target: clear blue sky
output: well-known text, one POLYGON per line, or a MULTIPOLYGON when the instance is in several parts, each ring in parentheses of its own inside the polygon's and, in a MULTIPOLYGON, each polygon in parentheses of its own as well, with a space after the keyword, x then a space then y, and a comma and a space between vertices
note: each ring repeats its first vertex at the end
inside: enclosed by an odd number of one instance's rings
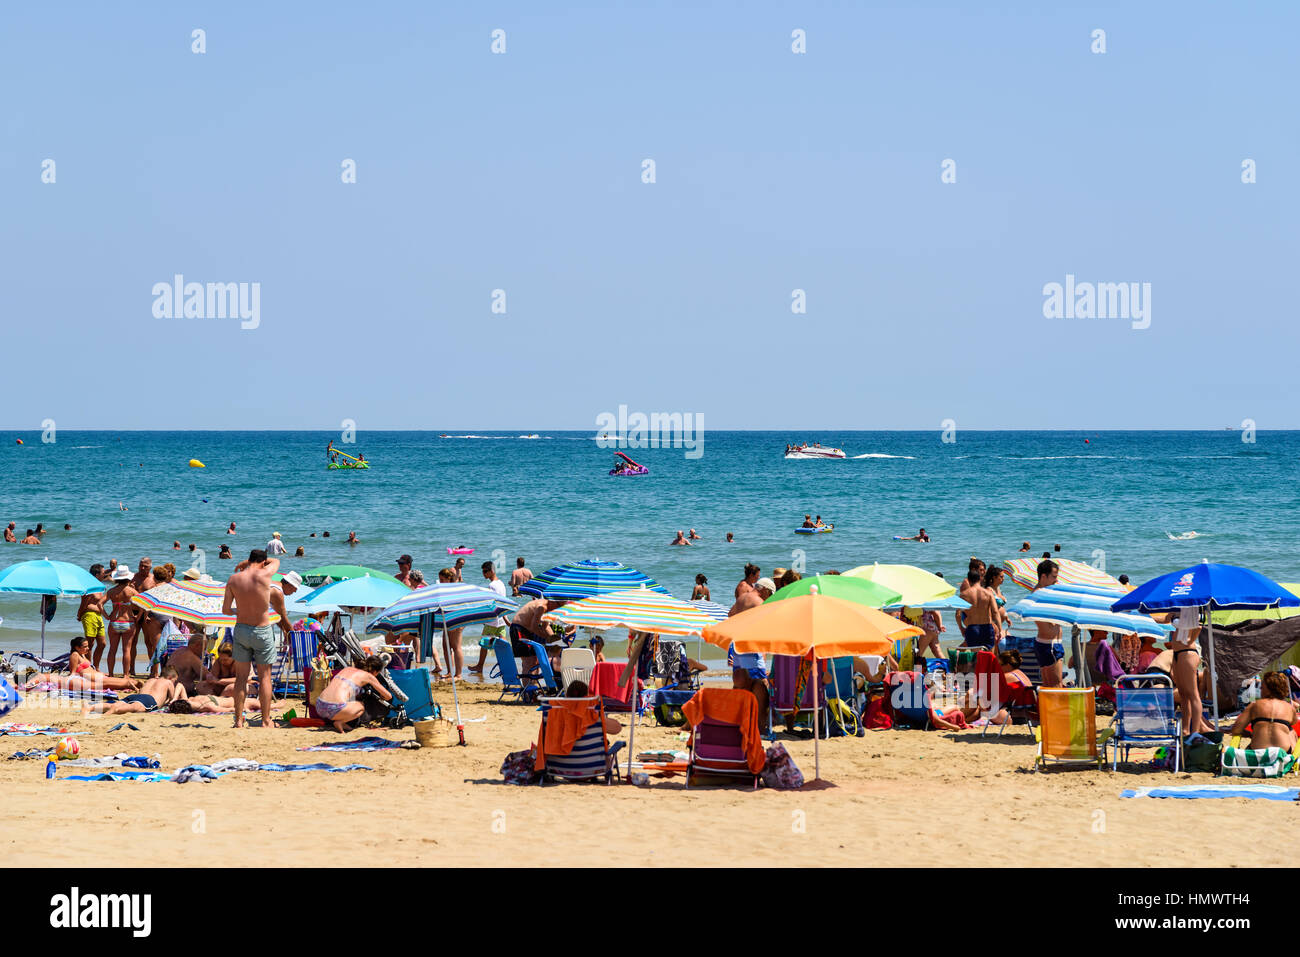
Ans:
POLYGON ((592 429, 601 410, 702 412, 709 428, 938 428, 945 417, 965 428, 1217 428, 1253 417, 1261 428, 1300 428, 1295 392, 1300 146, 1294 4, 982 4, 731 3, 723 4, 316 4, 88 3, 7 5, 0 17, 0 285, 6 364, 0 425, 31 430, 51 416, 61 428, 323 428, 352 417, 360 428, 592 429), (152 286, 178 273, 190 280, 261 283, 261 328, 243 331, 231 320, 154 319, 152 286), (1042 287, 1070 273, 1082 281, 1152 283, 1152 326, 1136 332, 1123 320, 1045 320, 1042 287), (807 316, 790 313, 792 289, 807 290, 807 316), (489 312, 494 288, 507 290, 507 315, 489 312), (490 53, 492 29, 506 30, 507 54, 490 53), (1256 160, 1258 183, 1241 184, 1242 159, 1256 160), (790 52, 792 29, 807 31, 807 54, 790 52), (357 161, 358 183, 340 183, 343 159, 357 161), (939 182, 943 159, 957 161, 957 183, 939 182), (641 183, 642 159, 656 160, 657 183, 641 183), (206 30, 206 54, 191 53, 192 29, 206 30), (1106 54, 1089 51, 1095 28, 1106 30, 1106 54), (40 182, 44 159, 56 160, 56 184, 40 182))

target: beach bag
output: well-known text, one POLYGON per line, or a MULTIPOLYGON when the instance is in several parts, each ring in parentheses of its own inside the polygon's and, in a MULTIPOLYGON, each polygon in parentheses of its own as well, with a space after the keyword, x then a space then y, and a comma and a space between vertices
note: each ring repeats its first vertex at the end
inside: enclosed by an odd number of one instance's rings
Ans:
POLYGON ((1223 732, 1209 732, 1201 734, 1195 742, 1184 738, 1183 747, 1183 763, 1185 771, 1217 773, 1220 768, 1220 758, 1223 742, 1223 732))
POLYGON ((894 724, 893 719, 888 709, 888 697, 884 694, 877 694, 869 697, 862 724, 866 728, 874 730, 888 730, 893 728, 894 724))
POLYGON ((805 779, 782 743, 777 742, 766 750, 766 763, 761 775, 763 783, 768 787, 779 789, 797 789, 803 786, 805 779))
POLYGON ((827 725, 828 737, 851 736, 859 736, 862 732, 861 723, 852 707, 842 699, 827 697, 827 725))
POLYGON ((520 785, 526 785, 536 783, 540 776, 535 770, 536 756, 534 748, 509 753, 504 760, 500 770, 506 783, 520 785))

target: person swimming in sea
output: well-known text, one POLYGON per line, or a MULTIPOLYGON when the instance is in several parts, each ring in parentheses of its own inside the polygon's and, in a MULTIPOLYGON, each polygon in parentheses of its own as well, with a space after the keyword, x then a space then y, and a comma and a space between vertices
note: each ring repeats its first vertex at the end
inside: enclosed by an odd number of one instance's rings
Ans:
POLYGON ((675 539, 669 544, 672 546, 689 546, 690 542, 685 537, 682 530, 677 530, 675 539))

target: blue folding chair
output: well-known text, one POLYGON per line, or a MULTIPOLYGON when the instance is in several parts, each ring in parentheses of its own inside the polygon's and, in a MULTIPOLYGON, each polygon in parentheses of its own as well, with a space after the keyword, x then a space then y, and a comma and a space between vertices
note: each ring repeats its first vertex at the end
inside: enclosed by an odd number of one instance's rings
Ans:
POLYGON ((1174 750, 1173 772, 1177 773, 1181 765, 1181 714, 1176 705, 1172 678, 1158 673, 1119 677, 1115 685, 1115 714, 1111 723, 1114 734, 1105 744, 1115 749, 1112 758, 1112 771, 1117 770, 1120 747, 1124 749, 1124 762, 1128 762, 1130 748, 1151 748, 1172 746, 1174 750))
POLYGON ((909 725, 926 730, 930 729, 933 706, 922 676, 912 671, 889 672, 886 679, 892 708, 896 716, 909 725))
POLYGON ((489 675, 489 679, 501 679, 503 686, 499 701, 503 700, 508 693, 517 698, 527 700, 533 695, 529 693, 536 690, 524 684, 520 677, 510 642, 503 638, 497 638, 494 642, 492 648, 496 663, 489 675))
POLYGON ((560 686, 552 668, 547 651, 540 643, 524 639, 523 644, 531 647, 537 662, 537 666, 527 674, 522 677, 526 679, 541 679, 544 684, 545 690, 556 695, 560 690, 560 686))

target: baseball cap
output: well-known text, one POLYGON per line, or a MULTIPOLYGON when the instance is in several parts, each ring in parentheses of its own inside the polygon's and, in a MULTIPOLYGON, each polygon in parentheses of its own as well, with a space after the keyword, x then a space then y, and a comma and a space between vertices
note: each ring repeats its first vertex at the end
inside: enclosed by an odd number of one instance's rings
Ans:
POLYGON ((774 593, 777 590, 775 584, 770 577, 762 577, 755 584, 755 589, 764 588, 774 593))

